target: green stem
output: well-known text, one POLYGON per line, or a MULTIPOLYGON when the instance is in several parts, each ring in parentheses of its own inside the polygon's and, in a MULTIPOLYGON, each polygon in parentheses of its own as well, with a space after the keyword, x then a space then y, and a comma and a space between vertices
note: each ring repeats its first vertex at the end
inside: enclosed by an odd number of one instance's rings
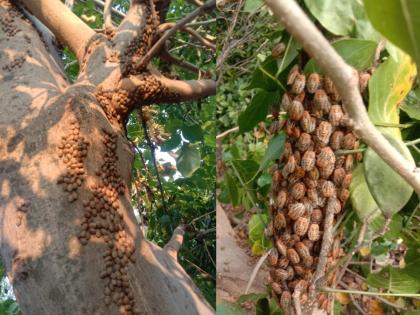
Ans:
POLYGON ((412 297, 416 298, 420 297, 420 294, 408 293, 389 293, 375 292, 363 291, 351 290, 335 289, 327 287, 323 287, 318 290, 325 292, 339 293, 356 294, 374 296, 385 296, 406 297, 412 297))
POLYGON ((420 143, 420 138, 418 139, 417 139, 405 142, 406 145, 409 146, 414 145, 418 143, 420 143))
POLYGON ((358 148, 360 149, 346 150, 339 150, 335 151, 335 153, 337 156, 342 155, 350 154, 354 153, 363 152, 368 148, 358 148))
POLYGON ((268 72, 261 66, 259 64, 258 69, 262 72, 267 76, 277 83, 282 89, 285 93, 286 90, 285 88, 282 84, 278 79, 268 72))
POLYGON ((375 126, 382 127, 400 128, 406 128, 410 127, 414 125, 414 123, 399 124, 391 123, 375 123, 375 126))
POLYGON ((248 197, 254 208, 257 208, 257 204, 253 197, 250 193, 248 188, 244 182, 236 168, 233 163, 230 163, 231 166, 233 170, 241 185, 245 191, 248 197))

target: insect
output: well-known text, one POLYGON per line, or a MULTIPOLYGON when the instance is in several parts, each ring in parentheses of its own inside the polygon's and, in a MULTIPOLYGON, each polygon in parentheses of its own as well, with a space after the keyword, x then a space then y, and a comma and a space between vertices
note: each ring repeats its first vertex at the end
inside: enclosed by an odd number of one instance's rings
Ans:
POLYGON ((284 145, 284 148, 282 156, 282 160, 286 160, 286 162, 293 153, 293 151, 292 146, 290 142, 286 141, 284 145))
POLYGON ((284 111, 288 111, 290 107, 291 103, 291 99, 287 93, 284 93, 282 97, 281 103, 281 107, 284 111))
POLYGON ((286 48, 285 44, 282 42, 278 42, 272 49, 272 55, 274 59, 280 58, 283 54, 286 48))
POLYGON ((300 182, 297 183, 293 185, 290 193, 292 197, 296 200, 298 200, 302 198, 304 196, 306 192, 306 188, 304 184, 300 182))
POLYGON ((284 166, 282 170, 282 176, 286 178, 289 174, 294 172, 296 165, 296 161, 294 155, 291 155, 288 159, 287 163, 284 166))
POLYGON ((312 168, 307 174, 308 178, 312 179, 313 180, 318 180, 319 178, 319 169, 316 167, 312 168))
POLYGON ((275 215, 274 224, 275 229, 280 230, 286 226, 287 222, 285 217, 283 213, 282 212, 278 212, 276 216, 275 215))
POLYGON ((304 110, 304 108, 301 102, 297 100, 293 100, 288 110, 289 118, 293 120, 300 120, 303 114, 304 110))
POLYGON ((343 118, 343 113, 341 105, 332 105, 330 110, 329 113, 329 120, 333 127, 334 126, 339 126, 341 122, 342 116, 343 118))
POLYGON ((322 168, 320 168, 320 177, 324 179, 328 179, 333 172, 334 170, 334 164, 328 164, 326 167, 322 168))
POLYGON ((307 133, 312 133, 314 130, 315 132, 316 124, 316 120, 313 116, 312 118, 310 114, 308 111, 304 111, 301 118, 300 123, 300 125, 303 131, 307 133))
POLYGON ((338 130, 333 132, 330 139, 330 145, 333 150, 340 150, 343 144, 344 133, 343 132, 338 130))
POLYGON ((321 223, 323 218, 323 214, 321 210, 322 209, 317 208, 315 209, 313 209, 311 216, 311 222, 314 223, 319 224, 321 223))
POLYGON ((284 206, 287 200, 287 192, 283 190, 281 190, 278 194, 276 200, 276 204, 279 209, 282 209, 284 206))
POLYGON ((305 75, 301 74, 297 74, 292 85, 291 90, 292 93, 297 94, 301 93, 304 90, 306 81, 305 75))
POLYGON ((327 180, 325 181, 324 181, 321 187, 321 191, 324 197, 328 198, 334 196, 336 193, 336 188, 333 182, 327 180))
POLYGON ((288 266, 287 268, 288 276, 288 280, 292 280, 293 279, 295 274, 294 271, 293 267, 292 266, 288 266))
POLYGON ((301 217, 297 219, 294 224, 294 232, 299 236, 304 236, 306 233, 308 229, 310 220, 306 217, 301 217))
POLYGON ((363 93, 366 89, 368 85, 368 82, 370 78, 370 74, 368 73, 360 73, 359 76, 359 88, 361 93, 363 93))
POLYGON ((340 213, 341 209, 341 205, 339 200, 335 197, 332 197, 328 199, 327 208, 327 213, 328 211, 332 211, 336 214, 340 213))
POLYGON ((340 201, 344 204, 345 204, 345 203, 348 199, 350 195, 350 191, 347 189, 343 188, 339 190, 338 197, 340 201))
POLYGON ((301 265, 297 265, 293 266, 293 267, 296 274, 301 275, 305 274, 305 268, 301 265))
POLYGON ((300 263, 300 258, 298 254, 295 249, 291 248, 290 247, 287 251, 287 256, 290 262, 295 265, 300 263))
POLYGON ((333 183, 337 186, 341 186, 345 176, 346 176, 346 172, 345 172, 344 168, 340 167, 341 168, 336 168, 333 173, 332 178, 333 183))
POLYGON ((344 188, 348 188, 350 186, 352 179, 352 175, 353 174, 349 173, 345 175, 342 181, 342 187, 344 188))
POLYGON ((327 94, 323 89, 319 89, 315 92, 313 101, 315 110, 318 110, 324 113, 328 113, 330 109, 331 105, 327 94))
POLYGON ((324 168, 330 165, 334 165, 336 159, 334 154, 330 147, 323 147, 317 157, 316 165, 321 168, 324 168))
POLYGON ((280 298, 280 305, 285 312, 288 312, 291 305, 291 293, 287 291, 283 291, 280 298))
POLYGON ((278 258, 277 266, 281 268, 286 269, 289 264, 289 261, 287 257, 283 257, 279 259, 278 258))
POLYGON ((303 152, 309 149, 310 149, 311 146, 313 146, 313 142, 312 142, 310 134, 303 132, 300 136, 297 145, 299 151, 303 152))
POLYGON ((311 241, 317 241, 320 239, 320 235, 319 224, 315 223, 311 223, 308 229, 308 239, 311 241))
POLYGON ((329 122, 325 121, 322 121, 319 125, 316 130, 316 136, 319 143, 323 146, 327 145, 329 143, 330 137, 332 133, 332 126, 329 122))
POLYGON ((354 148, 356 142, 356 138, 355 137, 352 133, 349 133, 345 135, 343 139, 343 148, 349 150, 354 148))
POLYGON ((344 168, 347 172, 350 172, 352 170, 353 166, 353 155, 349 154, 348 154, 345 159, 344 168))
POLYGON ((309 250, 303 242, 298 242, 295 244, 295 248, 298 253, 303 260, 308 257, 310 257, 310 253, 309 250))
POLYGON ((293 220, 297 220, 297 219, 305 214, 305 207, 303 203, 294 203, 289 205, 288 212, 289 217, 293 220))
POLYGON ((273 290, 277 295, 281 295, 282 293, 281 285, 280 284, 276 282, 272 282, 271 285, 271 286, 273 290))
POLYGON ((276 241, 276 247, 280 255, 281 254, 283 256, 287 256, 287 247, 283 242, 282 240, 278 239, 276 241))
POLYGON ((288 279, 289 275, 289 274, 286 270, 282 269, 276 269, 275 272, 275 278, 276 280, 285 281, 288 279))
POLYGON ((270 265, 272 266, 276 266, 278 262, 278 256, 279 256, 278 252, 275 248, 271 248, 269 252, 268 259, 270 265))
POLYGON ((315 156, 315 152, 309 150, 305 152, 301 160, 301 165, 304 171, 311 171, 315 166, 315 161, 316 163, 315 156))
POLYGON ((316 91, 320 85, 320 83, 321 79, 319 74, 317 73, 311 73, 308 78, 307 81, 306 88, 307 86, 307 91, 312 94, 316 92, 316 91))
POLYGON ((295 170, 288 178, 289 184, 293 185, 294 184, 301 180, 305 175, 305 171, 302 167, 298 166, 296 166, 295 170))
POLYGON ((299 73, 299 69, 298 65, 294 65, 290 71, 288 75, 287 81, 287 85, 292 85, 295 80, 296 77, 299 73))

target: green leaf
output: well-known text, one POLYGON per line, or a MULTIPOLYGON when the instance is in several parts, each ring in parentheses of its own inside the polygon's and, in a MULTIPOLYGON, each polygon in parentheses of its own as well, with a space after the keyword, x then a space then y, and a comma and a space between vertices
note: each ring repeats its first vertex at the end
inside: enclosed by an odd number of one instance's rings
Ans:
POLYGON ((265 236, 264 231, 265 227, 268 223, 269 219, 268 220, 268 215, 264 214, 254 214, 251 218, 248 224, 249 235, 249 239, 252 245, 252 253, 255 255, 261 255, 266 250, 271 247, 271 243, 265 236))
POLYGON ((274 104, 278 103, 280 96, 278 91, 271 92, 263 91, 259 91, 253 98, 250 105, 246 109, 245 111, 240 114, 238 119, 239 131, 241 133, 252 130, 257 123, 264 120, 267 115, 269 108, 274 104))
POLYGON ((376 0, 364 0, 365 8, 368 16, 374 27, 390 41, 411 55, 418 65, 420 65, 420 1, 381 1, 380 6, 376 0))
POLYGON ((352 205, 356 212, 359 218, 362 220, 372 213, 377 212, 375 213, 380 214, 378 205, 377 205, 368 188, 365 177, 362 164, 359 164, 353 171, 352 181, 350 187, 352 205))
POLYGON ((217 304, 216 310, 216 314, 219 315, 246 315, 246 314, 240 307, 235 304, 230 303, 226 302, 222 302, 224 303, 217 304))
MULTIPOLYGON (((372 195, 380 209, 386 216, 391 216, 403 208, 410 198, 413 191, 412 187, 385 162, 379 157, 373 149, 368 148, 365 153, 363 166, 367 184, 372 195)), ((406 146, 402 142, 389 135, 385 135, 388 141, 404 156, 411 159, 406 162, 414 166, 414 162, 409 152, 407 157, 406 146)))
POLYGON ((172 134, 171 138, 166 141, 165 142, 160 148, 161 151, 163 152, 167 152, 172 150, 176 148, 181 142, 181 136, 177 133, 173 133, 175 134, 172 134))
POLYGON ((407 113, 409 117, 416 120, 420 120, 420 101, 417 95, 419 95, 420 90, 417 87, 416 92, 418 93, 416 93, 412 91, 408 94, 405 100, 401 106, 400 107, 403 111, 407 113))
POLYGON ((179 156, 176 161, 177 168, 181 174, 185 177, 189 177, 199 168, 201 160, 201 156, 200 152, 196 146, 187 143, 182 146, 179 156))
POLYGON ((254 176, 259 167, 258 163, 253 160, 233 160, 232 162, 237 170, 242 179, 245 183, 251 180, 254 176))
POLYGON ((280 88, 277 82, 272 79, 275 77, 278 70, 277 65, 277 60, 270 56, 259 66, 266 72, 261 71, 258 66, 253 74, 250 85, 247 87, 248 89, 259 88, 263 89, 267 91, 276 91, 280 88), (267 75, 266 73, 270 74, 270 76, 267 75))
MULTIPOLYGON (((332 43, 332 45, 340 56, 350 65, 359 70, 364 70, 368 68, 372 65, 377 45, 376 42, 370 40, 354 39, 343 39, 332 43)), ((321 72, 321 70, 314 60, 311 58, 304 68, 304 73, 321 72)))
POLYGON ((415 276, 411 274, 404 269, 394 268, 390 266, 387 266, 378 273, 372 273, 368 275, 367 279, 367 283, 371 286, 377 288, 383 288, 393 293, 416 293, 420 291, 420 281, 417 280, 415 276))
POLYGON ((243 11, 246 12, 251 13, 258 9, 259 8, 264 4, 263 0, 246 0, 245 7, 244 5, 243 11))
POLYGON ((354 23, 354 17, 352 13, 352 5, 350 0, 343 0, 339 1, 333 0, 304 0, 305 3, 309 10, 323 26, 327 29, 332 33, 338 35, 348 35, 352 32, 354 23))
POLYGON ((264 156, 260 164, 259 171, 263 170, 268 165, 270 161, 277 159, 279 159, 281 154, 282 154, 284 147, 285 137, 286 137, 284 132, 281 132, 273 138, 270 141, 264 156))
POLYGON ((262 174, 262 175, 258 177, 257 184, 260 187, 264 187, 268 185, 271 185, 272 181, 272 176, 268 174, 262 174))
POLYGON ((238 205, 239 201, 239 196, 238 191, 237 184, 229 174, 228 172, 225 172, 224 176, 224 180, 226 184, 227 191, 229 195, 231 203, 235 206, 238 205))
POLYGON ((203 140, 203 131, 200 125, 193 125, 189 126, 185 124, 183 124, 181 128, 182 133, 183 137, 191 142, 195 142, 203 140))
POLYGON ((278 69, 276 73, 276 77, 286 69, 297 56, 298 54, 298 50, 300 47, 299 45, 293 37, 290 37, 286 47, 286 50, 283 57, 277 60, 277 63, 278 69))

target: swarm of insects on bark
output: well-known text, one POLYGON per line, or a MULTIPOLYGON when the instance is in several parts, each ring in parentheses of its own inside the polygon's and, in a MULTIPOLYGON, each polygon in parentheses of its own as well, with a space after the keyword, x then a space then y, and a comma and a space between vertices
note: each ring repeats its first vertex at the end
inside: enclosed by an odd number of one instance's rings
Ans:
MULTIPOLYGON (((328 209, 335 213, 334 223, 341 214, 349 195, 348 189, 350 184, 353 165, 353 154, 336 156, 336 150, 349 150, 358 148, 360 142, 345 124, 347 114, 341 104, 341 99, 333 83, 328 77, 315 73, 304 75, 297 65, 290 70, 287 82, 289 89, 283 96, 281 105, 288 115, 283 129, 287 136, 283 153, 279 160, 279 167, 273 170, 271 213, 273 220, 273 247, 268 261, 271 266, 270 279, 273 294, 286 314, 294 314, 293 297, 294 290, 299 288, 301 305, 308 301, 309 287, 313 282, 313 277, 318 263, 325 224, 324 220, 328 209)), ((336 235, 327 260, 327 269, 337 263, 337 258, 344 254, 340 246, 341 237, 336 235)), ((331 303, 326 294, 318 294, 317 300, 319 308, 329 311, 331 303)), ((328 284, 333 284, 335 280, 335 273, 327 278, 328 284)), ((366 88, 365 75, 361 75, 364 79, 361 89, 366 88)))

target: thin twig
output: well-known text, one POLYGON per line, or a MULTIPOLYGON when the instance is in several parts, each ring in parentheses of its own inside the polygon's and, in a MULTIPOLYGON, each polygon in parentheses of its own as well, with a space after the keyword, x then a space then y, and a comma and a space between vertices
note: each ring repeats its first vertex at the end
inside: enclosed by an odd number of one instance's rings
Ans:
MULTIPOLYGON (((200 42, 203 46, 208 48, 212 50, 212 51, 216 51, 216 45, 209 40, 202 36, 195 30, 190 27, 185 26, 180 29, 184 31, 189 34, 200 42)), ((176 23, 172 22, 169 22, 159 25, 158 33, 163 33, 174 27, 175 27, 176 23)))
POLYGON ((249 291, 257 275, 263 264, 267 258, 269 254, 269 251, 267 251, 261 256, 254 268, 250 276, 250 278, 248 281, 244 294, 248 294, 249 291))
POLYGON ((299 42, 306 51, 317 63, 332 80, 335 84, 343 100, 344 106, 350 118, 350 125, 355 133, 370 147, 393 169, 411 185, 419 195, 420 193, 420 173, 415 166, 402 156, 373 125, 370 120, 360 92, 357 71, 348 65, 334 49, 328 41, 310 20, 296 2, 292 0, 265 0, 266 3, 291 35, 299 42))
POLYGON ((293 302, 295 307, 296 315, 302 315, 302 311, 301 307, 300 298, 301 293, 300 289, 295 289, 293 293, 293 302))
POLYGON ((176 25, 166 32, 152 47, 144 56, 139 63, 140 68, 141 67, 148 64, 154 55, 156 55, 161 49, 166 41, 172 36, 180 29, 193 20, 198 16, 203 14, 208 11, 213 9, 216 4, 216 0, 210 0, 182 19, 176 23, 176 25))
POLYGON ((318 289, 323 292, 336 293, 357 294, 371 296, 386 296, 401 297, 420 298, 420 294, 408 293, 389 293, 379 292, 365 291, 351 290, 347 290, 332 288, 326 287, 322 287, 318 289))
POLYGON ((113 28, 112 19, 112 0, 105 0, 104 5, 103 13, 104 23, 104 28, 107 29, 113 28))

